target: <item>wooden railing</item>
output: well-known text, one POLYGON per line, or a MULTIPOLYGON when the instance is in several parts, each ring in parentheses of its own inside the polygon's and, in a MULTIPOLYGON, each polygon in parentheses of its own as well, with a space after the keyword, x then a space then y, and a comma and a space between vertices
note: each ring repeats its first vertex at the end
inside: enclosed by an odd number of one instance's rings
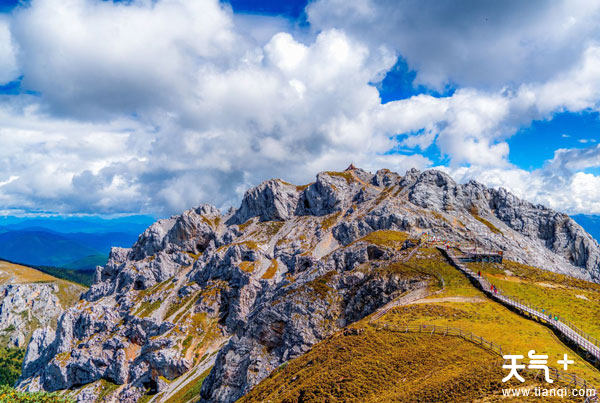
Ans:
POLYGON ((496 292, 492 291, 492 286, 484 277, 479 275, 468 268, 458 260, 450 250, 439 247, 439 249, 447 256, 451 263, 477 284, 482 291, 490 297, 506 305, 514 308, 523 313, 527 313, 530 316, 538 318, 549 326, 555 329, 568 340, 576 345, 592 357, 596 365, 600 365, 600 347, 597 339, 582 331, 570 322, 563 320, 560 316, 553 314, 545 309, 533 306, 519 299, 509 297, 496 287, 496 292))
MULTIPOLYGON (((433 334, 458 337, 482 347, 498 355, 498 366, 504 363, 502 347, 494 343, 472 333, 459 328, 430 324, 408 325, 398 325, 394 324, 373 322, 371 320, 371 325, 377 329, 405 333, 412 333, 433 334)), ((573 388, 596 389, 590 383, 574 374, 565 372, 552 367, 548 367, 550 376, 552 380, 573 388)), ((523 370, 532 373, 535 378, 541 377, 543 373, 539 370, 526 368, 523 370)), ((584 401, 585 403, 598 402, 597 391, 595 396, 587 397, 584 401)))

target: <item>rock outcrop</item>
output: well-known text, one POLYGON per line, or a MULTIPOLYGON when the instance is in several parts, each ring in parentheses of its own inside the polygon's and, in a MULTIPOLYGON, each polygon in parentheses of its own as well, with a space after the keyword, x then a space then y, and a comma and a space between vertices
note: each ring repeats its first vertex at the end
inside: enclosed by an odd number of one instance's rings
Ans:
POLYGON ((58 290, 58 285, 53 283, 43 284, 30 283, 32 284, 16 284, 0 285, 0 335, 8 340, 8 347, 24 347, 26 339, 32 332, 32 326, 49 326, 53 320, 55 321, 63 309, 57 296, 58 290))
POLYGON ((445 239, 465 242, 503 252, 507 258, 546 269, 600 282, 600 246, 568 216, 521 200, 503 189, 489 189, 478 183, 458 184, 443 172, 410 170, 403 176, 385 169, 372 174, 357 168, 341 172, 320 172, 313 184, 296 186, 272 179, 246 192, 240 208, 222 216, 216 208, 205 205, 151 225, 130 249, 114 248, 106 265, 97 270, 94 284, 77 305, 61 315, 56 331, 46 328, 36 330, 28 347, 19 386, 31 390, 74 389, 78 401, 93 401, 101 395, 105 383, 120 385, 111 391, 119 401, 134 402, 147 393, 156 394, 156 401, 170 396, 177 384, 212 366, 200 395, 206 401, 234 402, 283 363, 306 352, 312 346, 352 322, 359 320, 404 292, 422 287, 430 278, 422 274, 401 275, 387 268, 407 252, 374 243, 364 237, 378 230, 403 231, 415 237, 426 232, 445 239))
POLYGON ((32 268, 6 262, 0 260, 0 346, 15 348, 24 348, 29 340, 34 330, 39 327, 55 326, 58 318, 63 311, 77 300, 84 289, 82 286, 55 278, 32 268))

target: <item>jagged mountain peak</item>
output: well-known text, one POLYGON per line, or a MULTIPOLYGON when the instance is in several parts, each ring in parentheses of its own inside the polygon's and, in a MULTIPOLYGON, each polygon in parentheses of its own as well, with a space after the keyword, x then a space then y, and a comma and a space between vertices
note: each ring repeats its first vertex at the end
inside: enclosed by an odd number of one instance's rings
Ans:
POLYGON ((419 273, 405 277, 376 261, 392 262, 403 253, 401 247, 389 249, 386 244, 401 245, 407 238, 428 232, 444 239, 476 244, 489 250, 502 250, 508 259, 588 279, 600 280, 600 246, 566 215, 521 200, 503 189, 490 189, 474 181, 459 185, 443 171, 410 169, 403 176, 386 169, 371 173, 355 167, 342 172, 320 172, 313 183, 297 186, 274 178, 246 191, 239 208, 223 215, 213 206, 203 205, 151 225, 130 249, 114 248, 106 266, 97 269, 95 282, 80 302, 61 317, 58 330, 39 329, 28 347, 20 387, 53 390, 84 386, 80 396, 93 400, 101 379, 121 385, 118 399, 134 402, 148 391, 170 395, 169 382, 193 371, 204 371, 214 366, 202 388, 203 398, 213 401, 235 401, 282 363, 307 351, 313 345, 338 329, 371 313, 389 300, 425 281, 419 273))

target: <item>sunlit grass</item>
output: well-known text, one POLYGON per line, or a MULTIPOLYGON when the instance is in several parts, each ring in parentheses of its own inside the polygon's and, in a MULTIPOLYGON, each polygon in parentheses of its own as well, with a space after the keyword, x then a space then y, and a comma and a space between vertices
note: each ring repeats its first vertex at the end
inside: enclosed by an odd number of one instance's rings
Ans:
POLYGON ((600 285, 560 274, 554 273, 509 261, 505 261, 503 264, 493 263, 471 263, 471 270, 481 270, 488 280, 497 286, 508 295, 518 298, 532 305, 537 306, 562 317, 572 322, 583 331, 588 333, 600 340, 600 285))
POLYGON ((277 401, 368 401, 372 402, 403 401, 468 401, 488 395, 500 387, 501 367, 493 364, 497 358, 490 352, 459 338, 433 335, 405 334, 383 330, 379 331, 367 326, 362 334, 350 336, 339 334, 316 345, 311 351, 281 367, 242 398, 240 402, 277 401))

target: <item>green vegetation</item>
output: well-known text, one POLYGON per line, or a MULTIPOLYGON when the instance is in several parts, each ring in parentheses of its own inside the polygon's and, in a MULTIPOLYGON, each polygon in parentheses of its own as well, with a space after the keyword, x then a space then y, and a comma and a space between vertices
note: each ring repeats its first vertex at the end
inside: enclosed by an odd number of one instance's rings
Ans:
POLYGON ((311 287, 314 292, 320 299, 324 299, 332 288, 328 284, 337 272, 334 269, 317 278, 313 280, 306 283, 305 286, 311 287))
POLYGON ((472 216, 490 229, 493 233, 498 234, 502 234, 502 231, 496 227, 490 222, 482 217, 478 215, 478 210, 474 207, 472 207, 470 212, 472 216))
POLYGON ((337 221, 342 212, 340 210, 339 212, 333 213, 329 215, 324 218, 321 224, 321 228, 324 230, 327 230, 333 226, 337 221))
POLYGON ((119 385, 113 383, 105 380, 101 379, 99 384, 100 392, 98 396, 97 401, 101 402, 105 398, 111 394, 117 389, 119 388, 119 385))
POLYGON ((211 367, 208 369, 195 379, 190 381, 167 400, 166 403, 185 403, 189 401, 192 401, 200 395, 200 391, 204 380, 208 375, 213 367, 211 367))
POLYGON ((177 323, 181 317, 185 314, 190 305, 197 299, 196 294, 192 294, 183 298, 177 297, 177 302, 172 302, 167 311, 165 315, 165 319, 169 317, 174 314, 182 308, 185 307, 173 320, 173 323, 177 323))
POLYGON ((388 247, 399 249, 405 241, 409 238, 407 233, 398 231, 386 230, 379 230, 370 233, 356 242, 361 241, 372 243, 379 246, 388 247))
POLYGON ((6 385, 0 385, 0 403, 74 403, 73 398, 62 396, 56 393, 38 392, 26 392, 20 391, 6 385))
POLYGON ((249 226, 253 223, 254 219, 255 218, 249 218, 245 223, 238 225, 239 230, 242 232, 244 232, 247 228, 249 226))
POLYGON ((139 307, 134 313, 134 315, 139 316, 137 317, 144 318, 150 316, 154 311, 160 307, 163 302, 164 301, 160 298, 152 302, 142 302, 139 307))
POLYGON ((93 282, 94 278, 95 270, 79 270, 69 269, 47 266, 36 266, 36 269, 40 271, 55 277, 61 279, 82 285, 89 288, 93 282))
POLYGON ((347 184, 351 184, 354 180, 354 177, 351 172, 346 171, 340 172, 331 171, 327 171, 326 174, 333 177, 340 177, 346 180, 347 184))
POLYGON ((17 380, 21 372, 21 365, 24 357, 25 351, 24 349, 8 348, 0 347, 0 385, 13 385, 17 380))
POLYGON ((284 222, 282 221, 267 221, 259 224, 260 231, 261 235, 266 236, 267 240, 277 234, 284 224, 284 222))
POLYGON ((98 254, 93 254, 73 261, 61 266, 66 269, 71 269, 75 271, 79 270, 83 270, 94 271, 97 266, 105 266, 108 260, 108 255, 98 254))

